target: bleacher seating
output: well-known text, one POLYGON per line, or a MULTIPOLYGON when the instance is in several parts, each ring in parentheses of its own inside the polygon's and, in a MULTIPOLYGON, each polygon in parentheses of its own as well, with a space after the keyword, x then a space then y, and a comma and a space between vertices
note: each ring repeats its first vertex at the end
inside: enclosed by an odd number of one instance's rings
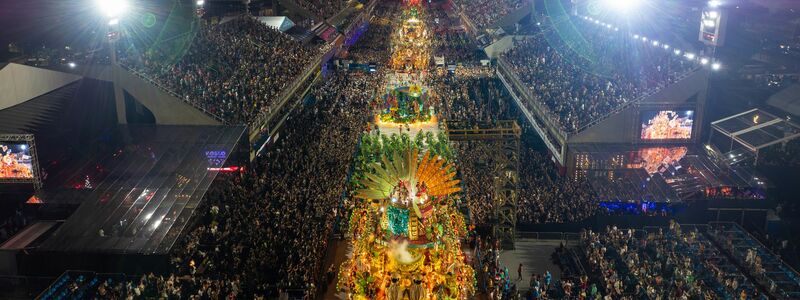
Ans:
POLYGON ((696 59, 689 60, 668 46, 652 41, 637 40, 615 28, 599 25, 581 18, 565 18, 542 24, 541 30, 524 39, 516 40, 514 48, 503 54, 502 59, 510 65, 514 73, 532 93, 547 111, 548 115, 567 132, 577 132, 599 119, 679 80, 698 68, 699 64, 696 59))

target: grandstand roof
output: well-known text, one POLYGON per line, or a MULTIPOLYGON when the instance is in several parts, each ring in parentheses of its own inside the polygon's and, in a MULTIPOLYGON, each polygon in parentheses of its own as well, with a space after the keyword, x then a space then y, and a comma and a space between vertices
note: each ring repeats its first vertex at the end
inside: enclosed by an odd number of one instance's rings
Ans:
POLYGON ((0 109, 0 126, 2 133, 36 133, 41 125, 51 123, 54 119, 58 117, 66 101, 75 95, 80 83, 74 82, 40 96, 5 109, 0 109))
MULTIPOLYGON (((163 254, 168 252, 188 224, 219 171, 210 168, 222 167, 234 152, 236 145, 244 136, 245 128, 241 126, 122 126, 129 139, 123 145, 98 156, 84 168, 89 170, 102 169, 105 175, 92 181, 87 172, 78 171, 76 176, 83 176, 87 182, 84 187, 89 193, 80 195, 82 203, 57 231, 43 242, 40 249, 44 251, 84 253, 143 254, 163 254)), ((70 193, 53 195, 67 197, 76 196, 70 193)))

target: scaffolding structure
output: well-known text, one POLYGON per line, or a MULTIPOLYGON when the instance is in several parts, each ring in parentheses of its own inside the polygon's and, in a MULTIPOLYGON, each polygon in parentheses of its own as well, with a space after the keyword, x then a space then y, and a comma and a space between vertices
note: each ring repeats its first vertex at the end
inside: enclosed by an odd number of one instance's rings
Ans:
POLYGON ((470 126, 462 122, 447 122, 447 132, 449 138, 454 141, 485 140, 497 141, 500 145, 495 153, 497 162, 494 166, 490 166, 494 179, 493 183, 495 187, 493 198, 495 220, 492 230, 494 235, 501 243, 503 249, 514 249, 516 231, 518 190, 519 143, 520 144, 521 129, 515 120, 501 120, 490 126, 486 124, 478 124, 470 126))

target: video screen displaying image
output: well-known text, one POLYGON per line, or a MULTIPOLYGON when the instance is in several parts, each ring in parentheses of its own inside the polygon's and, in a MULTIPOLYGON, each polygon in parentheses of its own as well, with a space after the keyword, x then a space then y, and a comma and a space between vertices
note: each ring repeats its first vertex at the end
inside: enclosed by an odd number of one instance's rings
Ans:
POLYGON ((675 164, 685 157, 688 151, 688 147, 651 147, 640 149, 632 154, 635 156, 631 159, 631 163, 626 167, 631 168, 644 168, 648 173, 648 174, 661 173, 667 170, 669 166, 675 164))
POLYGON ((34 179, 33 164, 33 158, 30 152, 30 148, 28 144, 24 142, 12 142, 0 141, 0 180, 7 179, 13 179, 17 180, 22 179, 34 179))
POLYGON ((664 110, 662 111, 645 111, 641 113, 641 139, 646 140, 660 140, 683 139, 691 139, 693 126, 693 110, 678 111, 664 110))

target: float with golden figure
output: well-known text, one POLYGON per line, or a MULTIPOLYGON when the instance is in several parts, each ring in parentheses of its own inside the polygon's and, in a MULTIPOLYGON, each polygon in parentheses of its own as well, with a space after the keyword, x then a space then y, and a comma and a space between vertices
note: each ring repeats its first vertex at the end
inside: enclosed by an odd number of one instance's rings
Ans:
POLYGON ((346 293, 349 299, 386 299, 390 300, 451 299, 465 299, 474 293, 474 271, 465 261, 465 257, 461 249, 461 239, 468 234, 463 217, 454 207, 455 194, 460 191, 459 180, 454 179, 455 167, 445 159, 426 151, 422 153, 414 146, 402 152, 383 155, 357 184, 361 187, 354 196, 362 201, 351 217, 348 235, 352 237, 352 252, 340 269, 338 289, 346 293))

